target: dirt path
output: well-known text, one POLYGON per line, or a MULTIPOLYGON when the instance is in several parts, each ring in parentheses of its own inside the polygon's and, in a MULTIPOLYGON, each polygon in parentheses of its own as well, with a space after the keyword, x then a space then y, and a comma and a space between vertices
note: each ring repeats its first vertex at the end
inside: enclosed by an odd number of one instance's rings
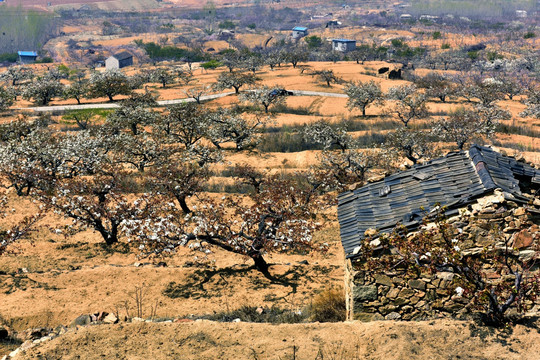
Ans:
MULTIPOLYGON (((113 109, 121 106, 117 103, 94 103, 92 104, 71 105, 49 106, 22 108, 17 109, 20 110, 32 110, 38 112, 70 111, 71 110, 96 109, 113 109)), ((329 97, 348 98, 346 94, 322 92, 295 90, 288 90, 293 92, 297 96, 310 96, 329 97)), ((192 98, 179 98, 181 99, 166 100, 158 101, 158 105, 163 106, 183 103, 186 102, 193 102, 196 100, 192 98)), ((200 101, 206 101, 221 98, 236 94, 233 92, 225 92, 223 93, 201 96, 200 101)))

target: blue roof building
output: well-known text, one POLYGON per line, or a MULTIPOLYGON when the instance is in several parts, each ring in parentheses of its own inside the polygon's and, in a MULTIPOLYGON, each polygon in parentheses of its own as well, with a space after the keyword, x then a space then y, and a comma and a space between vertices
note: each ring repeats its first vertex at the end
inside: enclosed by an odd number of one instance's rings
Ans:
POLYGON ((308 28, 306 27, 297 26, 292 29, 292 35, 293 39, 296 39, 304 37, 308 35, 308 28))
POLYGON ((18 51, 19 61, 24 64, 30 64, 35 62, 38 56, 36 52, 32 51, 18 51))
POLYGON ((346 52, 350 51, 354 51, 356 48, 356 40, 344 39, 332 39, 332 49, 335 51, 346 52))

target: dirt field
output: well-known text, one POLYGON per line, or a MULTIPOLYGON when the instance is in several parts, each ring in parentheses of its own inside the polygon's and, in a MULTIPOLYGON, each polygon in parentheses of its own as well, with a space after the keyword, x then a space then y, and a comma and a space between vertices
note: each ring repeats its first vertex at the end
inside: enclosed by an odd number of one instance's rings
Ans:
POLYGON ((126 359, 135 360, 150 359, 161 360, 177 358, 198 360, 209 359, 296 359, 300 360, 333 359, 343 360, 368 359, 398 360, 405 359, 464 359, 487 360, 504 359, 537 360, 540 338, 538 327, 520 325, 508 331, 482 328, 468 322, 437 320, 438 321, 401 323, 387 322, 290 325, 276 325, 245 323, 217 323, 205 321, 187 323, 151 324, 141 323, 104 326, 91 326, 66 335, 29 351, 21 359, 126 359))

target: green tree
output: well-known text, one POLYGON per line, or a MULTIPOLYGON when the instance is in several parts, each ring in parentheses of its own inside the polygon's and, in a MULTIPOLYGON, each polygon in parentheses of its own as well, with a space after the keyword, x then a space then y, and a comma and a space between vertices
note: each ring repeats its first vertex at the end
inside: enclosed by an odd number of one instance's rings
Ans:
POLYGON ((321 38, 319 36, 315 35, 311 35, 311 36, 304 37, 304 41, 306 42, 309 49, 314 49, 319 48, 322 46, 323 42, 321 38))

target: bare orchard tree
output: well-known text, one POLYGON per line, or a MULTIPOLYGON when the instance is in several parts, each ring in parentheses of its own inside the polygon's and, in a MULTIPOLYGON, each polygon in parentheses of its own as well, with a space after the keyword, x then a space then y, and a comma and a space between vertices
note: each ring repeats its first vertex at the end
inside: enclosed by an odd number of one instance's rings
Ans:
POLYGON ((387 99, 394 101, 394 104, 390 111, 395 114, 402 123, 407 128, 411 120, 425 118, 429 115, 426 104, 427 100, 425 95, 423 93, 419 92, 415 85, 401 85, 390 88, 387 95, 387 99))
POLYGON ((379 164, 379 156, 372 151, 364 149, 353 148, 349 149, 336 151, 334 150, 324 150, 318 157, 318 163, 312 167, 308 179, 311 186, 323 193, 331 191, 346 191, 350 185, 363 185, 366 179, 368 172, 379 164))
POLYGON ((475 137, 485 132, 482 128, 485 123, 483 123, 477 111, 460 107, 453 111, 446 117, 437 122, 433 128, 433 133, 444 141, 457 143, 456 144, 459 150, 463 150, 465 144, 475 137))
MULTIPOLYGON (((26 217, 22 220, 8 229, 4 228, 0 230, 0 256, 9 251, 9 247, 14 243, 22 239, 27 238, 30 233, 35 230, 35 227, 39 220, 43 217, 43 213, 38 213, 31 216, 26 217)), ((0 209, 3 209, 0 213, 0 218, 4 218, 7 214, 7 207, 8 200, 6 196, 0 197, 0 209)))
POLYGON ((231 88, 234 88, 236 94, 239 94, 240 88, 246 85, 254 85, 256 81, 255 76, 251 74, 235 72, 224 72, 220 74, 214 87, 218 91, 220 91, 231 88))
POLYGON ((466 86, 463 91, 467 93, 469 97, 478 99, 479 102, 482 106, 487 107, 494 105, 497 101, 505 99, 505 94, 504 83, 497 79, 490 77, 491 78, 476 79, 471 83, 466 86))
POLYGON ((13 88, 9 87, 0 86, 0 112, 7 110, 8 108, 14 104, 15 98, 15 92, 13 88))
POLYGON ((349 98, 347 103, 347 107, 351 110, 355 108, 361 109, 363 118, 366 116, 366 108, 372 104, 382 104, 384 100, 383 94, 380 85, 371 80, 371 81, 363 83, 361 82, 355 83, 353 82, 346 85, 345 91, 349 98))
POLYGON ((446 102, 448 97, 452 96, 455 92, 455 84, 449 79, 445 75, 435 72, 431 72, 426 75, 415 80, 415 84, 421 88, 425 89, 425 92, 428 97, 432 97, 437 98, 442 102, 446 102))
POLYGON ((169 69, 165 68, 156 68, 151 72, 150 77, 151 81, 162 84, 162 88, 166 88, 167 85, 174 84, 176 79, 175 76, 169 69))
POLYGON ((253 148, 260 142, 260 129, 269 122, 269 118, 264 116, 254 115, 250 117, 237 114, 232 111, 225 109, 221 109, 211 114, 210 120, 211 124, 209 131, 209 140, 220 150, 222 143, 233 142, 237 151, 244 150, 248 150, 253 148))
POLYGON ((436 156, 438 152, 434 145, 433 139, 429 133, 424 131, 411 129, 407 127, 401 127, 388 136, 383 146, 385 155, 388 159, 398 159, 403 157, 409 160, 415 165, 421 161, 426 161, 436 156))
POLYGON ((186 86, 190 84, 194 79, 194 77, 193 73, 190 68, 186 69, 182 67, 177 67, 176 70, 176 75, 179 80, 182 84, 186 86))
POLYGON ((26 81, 30 80, 34 78, 34 73, 32 69, 28 67, 18 66, 11 66, 4 72, 0 76, 0 80, 7 83, 11 83, 9 85, 13 86, 17 86, 26 81))
POLYGON ((252 89, 240 95, 240 100, 251 103, 255 105, 261 105, 265 108, 265 113, 268 113, 270 106, 275 106, 280 105, 285 103, 285 94, 282 93, 283 89, 279 87, 262 86, 262 87, 252 89))
POLYGON ((119 70, 113 70, 107 70, 101 73, 97 72, 93 73, 90 78, 90 89, 89 94, 93 97, 107 97, 111 102, 114 101, 114 97, 118 95, 130 95, 132 92, 132 87, 128 77, 119 70))
POLYGON ((36 103, 44 106, 49 104, 49 103, 53 98, 64 95, 63 94, 64 87, 58 79, 55 79, 47 75, 45 75, 26 85, 22 93, 23 99, 28 100, 33 99, 36 103))
POLYGON ((322 69, 324 70, 317 71, 312 74, 314 75, 323 82, 326 83, 327 87, 330 87, 332 82, 337 83, 341 80, 334 74, 333 70, 329 69, 322 69))
POLYGON ((318 164, 312 167, 307 180, 314 190, 323 193, 336 190, 341 191, 345 190, 350 184, 364 184, 366 173, 379 163, 379 157, 372 151, 358 149, 358 143, 348 134, 345 126, 330 124, 324 121, 320 121, 309 125, 304 129, 304 137, 305 141, 314 142, 323 146, 323 151, 318 157, 318 164))
POLYGON ((523 101, 527 107, 519 116, 525 117, 529 117, 540 118, 540 88, 531 88, 527 94, 527 98, 523 101))
POLYGON ((195 100, 197 104, 201 104, 202 98, 206 95, 210 94, 212 91, 212 87, 209 85, 203 85, 199 86, 196 86, 189 89, 183 92, 189 97, 195 100))
POLYGON ((200 202, 187 216, 183 213, 152 218, 151 221, 131 221, 125 223, 126 232, 144 254, 148 255, 165 254, 180 246, 189 246, 193 249, 210 252, 212 248, 218 248, 229 252, 246 256, 254 262, 254 268, 272 279, 265 255, 275 252, 286 252, 313 249, 313 234, 321 225, 314 219, 319 209, 324 206, 312 192, 303 188, 294 180, 276 175, 272 176, 264 174, 258 191, 249 192, 247 200, 227 195, 218 201, 210 198, 201 197, 200 202))
POLYGON ((306 47, 300 46, 294 46, 287 48, 285 54, 285 59, 292 64, 293 68, 296 68, 299 62, 303 62, 308 60, 309 58, 309 52, 306 47))

